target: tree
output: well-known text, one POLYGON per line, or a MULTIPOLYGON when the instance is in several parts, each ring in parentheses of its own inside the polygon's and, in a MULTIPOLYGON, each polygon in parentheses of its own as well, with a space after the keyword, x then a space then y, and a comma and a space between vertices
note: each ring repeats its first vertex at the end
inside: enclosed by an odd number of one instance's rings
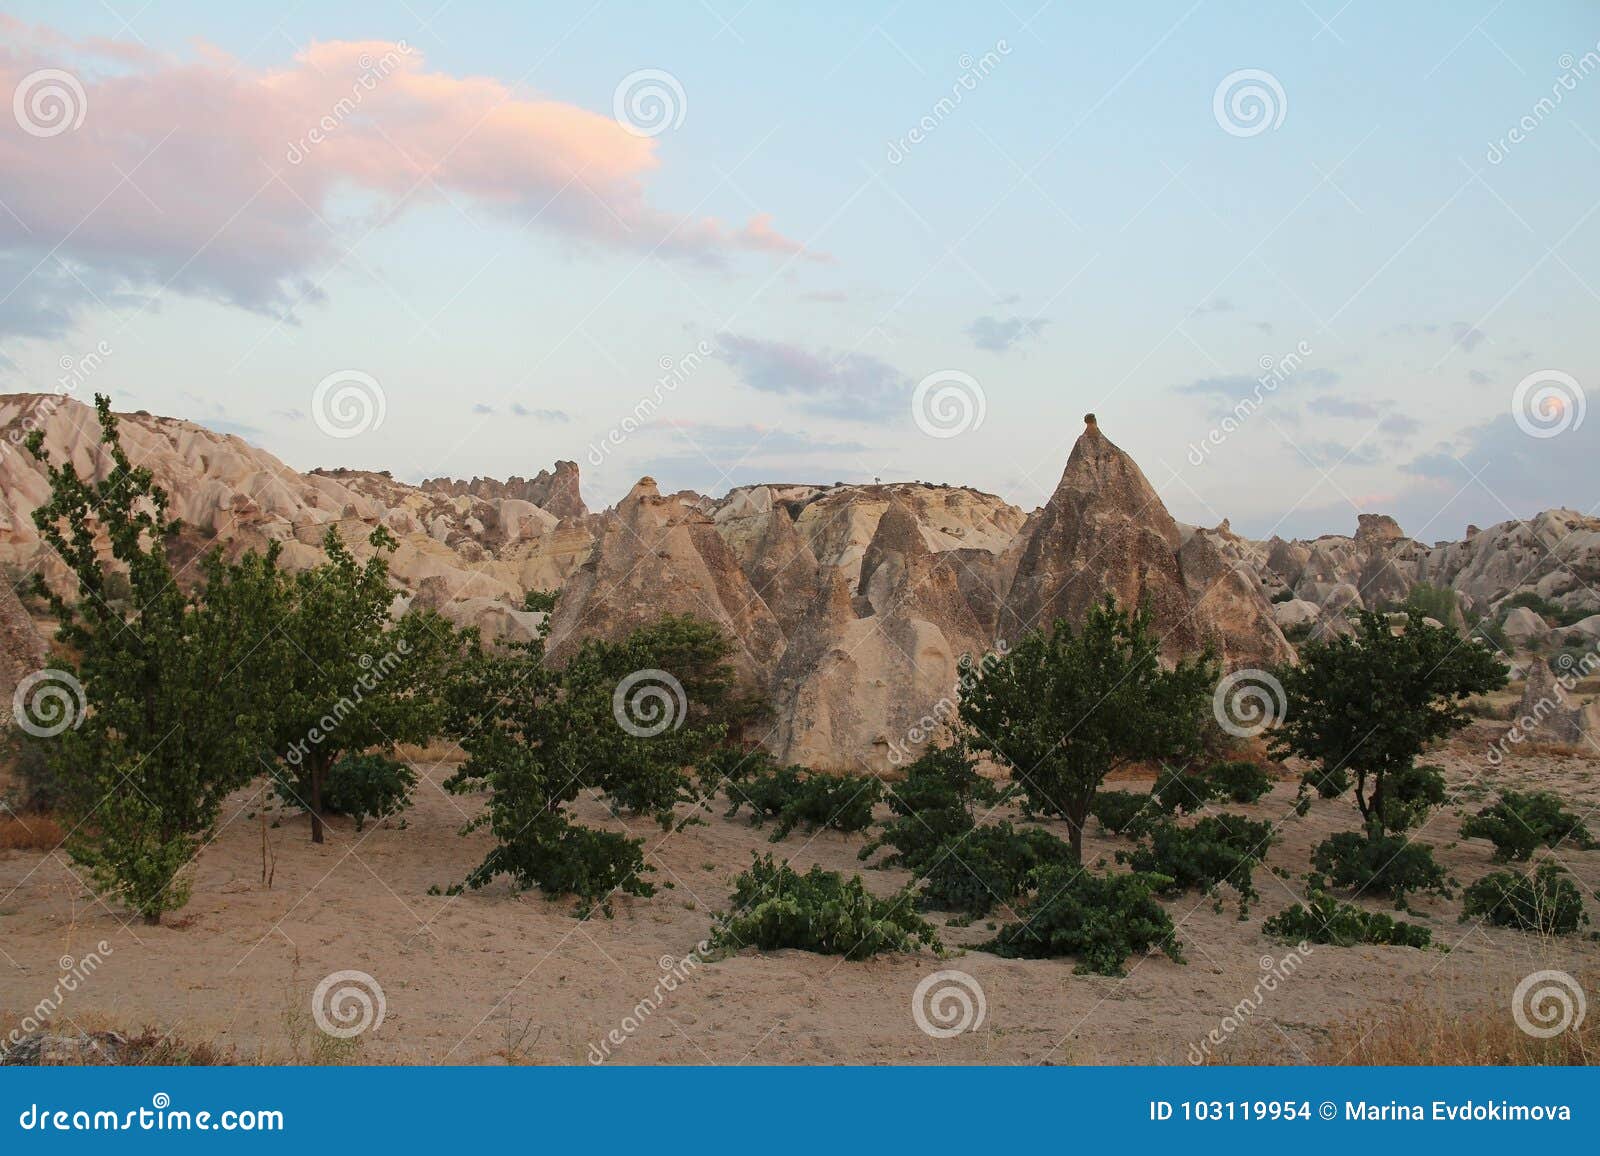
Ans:
POLYGON ((1286 712, 1269 745, 1275 757, 1299 756, 1310 764, 1302 779, 1302 790, 1314 788, 1323 798, 1336 798, 1354 787, 1356 804, 1371 837, 1415 827, 1426 807, 1439 801, 1443 790, 1435 773, 1415 763, 1428 746, 1470 722, 1464 700, 1505 685, 1507 670, 1486 648, 1447 629, 1426 624, 1422 610, 1412 607, 1404 627, 1396 632, 1382 612, 1360 612, 1355 635, 1309 642, 1300 648, 1298 665, 1280 667, 1275 673, 1285 690, 1286 712))
POLYGON ((648 897, 655 888, 645 879, 642 840, 573 823, 565 808, 584 791, 600 792, 617 808, 648 815, 669 827, 676 804, 698 800, 686 768, 702 760, 727 734, 724 712, 743 710, 726 657, 731 646, 714 626, 688 618, 666 617, 615 642, 588 640, 559 669, 545 662, 546 627, 535 640, 491 651, 472 634, 450 693, 449 729, 470 757, 445 786, 454 792, 488 789, 488 808, 462 832, 487 826, 497 843, 465 883, 476 888, 505 873, 521 886, 538 886, 550 896, 577 895, 583 912, 598 904, 607 911, 614 890, 648 897))
POLYGON ((336 529, 330 528, 323 540, 325 562, 284 580, 279 589, 280 623, 267 644, 277 657, 276 706, 271 748, 287 766, 292 793, 310 815, 312 843, 324 842, 324 797, 329 769, 342 754, 403 742, 425 742, 439 733, 443 724, 442 688, 455 633, 448 621, 431 611, 410 611, 396 621, 391 615, 394 592, 390 586, 386 553, 398 543, 381 525, 367 538, 373 552, 363 564, 349 551, 336 529))
POLYGON ((96 409, 109 465, 99 482, 81 476, 70 461, 56 467, 43 449, 43 431, 31 433, 26 446, 46 467, 52 497, 33 514, 42 537, 66 564, 77 583, 72 601, 38 583, 59 622, 58 637, 77 658, 58 665, 63 685, 82 687, 71 725, 53 739, 47 756, 63 789, 62 803, 73 830, 66 848, 101 887, 120 897, 152 924, 188 900, 181 873, 211 833, 224 797, 252 776, 272 703, 257 643, 267 630, 276 576, 276 549, 229 564, 214 550, 201 561, 201 581, 193 594, 182 591, 167 558, 165 542, 179 524, 166 516, 168 500, 148 469, 134 466, 123 449, 107 396, 96 396, 96 409))
POLYGON ((1190 759, 1200 750, 1203 726, 1218 673, 1210 651, 1165 670, 1160 662, 1149 607, 1127 614, 1109 597, 1089 610, 1080 631, 1059 619, 1051 633, 1031 633, 978 678, 965 679, 958 714, 971 731, 970 742, 1009 766, 1031 812, 1066 818, 1074 860, 1081 863, 1083 831, 1098 787, 1110 772, 1133 761, 1190 759))

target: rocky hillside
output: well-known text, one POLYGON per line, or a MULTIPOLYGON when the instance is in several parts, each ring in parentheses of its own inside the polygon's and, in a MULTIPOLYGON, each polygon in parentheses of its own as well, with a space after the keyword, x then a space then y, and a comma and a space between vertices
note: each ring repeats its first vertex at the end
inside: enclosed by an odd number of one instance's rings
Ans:
MULTIPOLYGON (((1345 608, 1398 604, 1421 582, 1456 590, 1461 612, 1503 619, 1512 645, 1548 651, 1600 609, 1600 521, 1561 510, 1471 533, 1465 541, 1422 546, 1386 517, 1362 514, 1355 536, 1255 543, 1222 526, 1199 530, 1176 523, 1136 464, 1089 419, 1049 502, 1031 514, 972 488, 920 484, 742 487, 720 497, 685 492, 665 495, 646 477, 614 508, 591 514, 581 496, 578 466, 566 460, 528 479, 432 479, 413 487, 382 473, 330 469, 299 473, 240 438, 141 412, 122 416, 123 441, 134 460, 152 469, 186 525, 174 557, 188 560, 215 541, 236 552, 278 541, 291 568, 314 565, 329 526, 355 544, 381 524, 401 541, 392 564, 398 602, 431 606, 496 638, 530 638, 541 619, 520 609, 526 590, 560 590, 549 642, 557 660, 585 636, 618 636, 662 612, 690 613, 718 622, 735 642, 739 675, 777 708, 767 743, 780 758, 821 766, 881 767, 914 756, 950 716, 961 655, 981 656, 1058 617, 1074 618, 1105 591, 1151 604, 1171 656, 1211 642, 1233 668, 1292 658, 1291 639, 1342 627, 1345 608)), ((41 428, 51 456, 92 474, 104 468, 93 411, 79 402, 43 394, 0 397, 0 560, 15 582, 36 571, 59 583, 66 574, 38 539, 30 513, 47 495, 43 470, 20 445, 28 428, 41 428)))

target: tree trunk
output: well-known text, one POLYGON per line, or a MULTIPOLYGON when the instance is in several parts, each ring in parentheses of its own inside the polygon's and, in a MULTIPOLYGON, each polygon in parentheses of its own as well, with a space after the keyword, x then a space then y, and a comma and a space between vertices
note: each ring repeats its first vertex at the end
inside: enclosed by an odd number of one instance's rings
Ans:
POLYGON ((1087 814, 1079 817, 1066 816, 1069 830, 1069 843, 1074 863, 1081 867, 1083 859, 1083 829, 1087 819, 1087 814))
POLYGON ((159 926, 162 921, 162 914, 160 910, 148 911, 143 914, 143 922, 149 926, 159 926))

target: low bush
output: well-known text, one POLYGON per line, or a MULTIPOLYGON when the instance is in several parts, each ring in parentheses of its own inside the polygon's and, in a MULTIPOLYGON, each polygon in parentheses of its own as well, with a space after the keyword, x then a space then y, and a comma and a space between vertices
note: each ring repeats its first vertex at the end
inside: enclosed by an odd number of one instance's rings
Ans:
POLYGON ((894 816, 883 823, 877 836, 858 852, 863 861, 886 845, 896 851, 879 865, 902 866, 920 873, 946 841, 974 829, 974 805, 992 805, 1000 799, 1000 789, 977 773, 971 757, 955 746, 926 753, 907 767, 906 778, 887 791, 887 803, 894 816))
POLYGON ((1578 849, 1594 849, 1597 845, 1580 817, 1567 810, 1558 796, 1550 792, 1536 791, 1531 792, 1503 791, 1495 804, 1486 807, 1460 825, 1463 837, 1479 837, 1489 839, 1495 846, 1494 859, 1500 862, 1527 861, 1539 846, 1555 848, 1564 842, 1578 849))
POLYGON ((1111 834, 1137 836, 1147 830, 1150 824, 1165 814, 1149 794, 1103 789, 1097 791, 1090 812, 1097 819, 1104 830, 1111 834))
POLYGON ((1504 871, 1494 872, 1469 886, 1463 894, 1462 921, 1478 916, 1493 925, 1554 935, 1572 934, 1589 922, 1580 890, 1563 869, 1547 861, 1530 874, 1522 875, 1504 871))
POLYGON ((1169 880, 1160 890, 1167 895, 1194 888, 1210 894, 1225 882, 1238 893, 1240 919, 1246 918, 1249 900, 1259 898, 1252 884, 1253 869, 1260 864, 1274 837, 1273 824, 1226 813, 1204 817, 1189 827, 1166 821, 1149 829, 1148 841, 1131 851, 1118 851, 1117 860, 1131 866, 1135 871, 1164 877, 1169 880))
POLYGON ((1210 802, 1223 799, 1240 804, 1253 803, 1269 792, 1272 786, 1272 779, 1263 768, 1251 762, 1234 760, 1215 763, 1207 767, 1178 770, 1166 769, 1158 779, 1151 796, 1163 811, 1170 814, 1197 811, 1210 802))
POLYGON ((1036 869, 1028 882, 1035 899, 1026 907, 1023 920, 1003 926, 995 938, 980 948, 1008 958, 1077 957, 1075 972, 1117 976, 1124 974, 1125 961, 1133 955, 1159 949, 1176 962, 1184 962, 1171 918, 1153 896, 1169 882, 1165 877, 1134 873, 1094 873, 1075 866, 1051 866, 1036 869))
POLYGON ((911 952, 921 945, 943 953, 935 928, 916 912, 916 895, 908 889, 887 900, 872 896, 859 875, 847 880, 840 874, 814 866, 803 875, 769 855, 753 858, 752 867, 736 879, 731 911, 718 915, 711 937, 711 947, 725 953, 752 946, 764 951, 792 948, 859 961, 884 952, 911 952))
POLYGON ((1065 865, 1073 863, 1070 845, 1048 832, 1037 828, 1016 829, 1007 821, 996 825, 978 827, 965 834, 951 837, 932 855, 922 869, 926 877, 921 903, 926 908, 955 911, 972 916, 986 915, 997 905, 1012 902, 1021 892, 1034 869, 1048 864, 1065 865))
POLYGON ((799 767, 789 766, 762 771, 738 783, 729 783, 727 792, 732 804, 726 815, 732 818, 744 805, 750 806, 753 825, 762 825, 768 818, 777 821, 771 840, 776 843, 802 824, 808 832, 825 828, 846 832, 862 831, 872 824, 872 809, 882 796, 884 786, 873 776, 812 774, 799 767))
MULTIPOLYGON (((380 754, 356 754, 343 757, 331 765, 323 791, 323 813, 349 817, 355 821, 357 831, 361 831, 369 818, 384 819, 410 806, 410 796, 416 782, 416 775, 407 764, 380 754)), ((291 779, 280 773, 273 778, 277 796, 288 806, 307 809, 298 795, 298 788, 291 779)))
POLYGON ((1359 894, 1368 892, 1393 897, 1398 909, 1405 909, 1407 896, 1413 894, 1431 894, 1449 898, 1453 892, 1443 868, 1434 860, 1431 848, 1396 835, 1382 834, 1373 829, 1369 832, 1341 832, 1320 843, 1313 850, 1312 863, 1316 872, 1327 877, 1334 886, 1349 888, 1359 894))
POLYGON ((1419 925, 1398 921, 1386 914, 1368 912, 1352 904, 1342 902, 1323 891, 1314 888, 1309 892, 1307 904, 1296 903, 1264 922, 1263 930, 1267 935, 1293 943, 1306 942, 1347 947, 1359 945, 1386 945, 1425 948, 1431 943, 1431 930, 1419 925))

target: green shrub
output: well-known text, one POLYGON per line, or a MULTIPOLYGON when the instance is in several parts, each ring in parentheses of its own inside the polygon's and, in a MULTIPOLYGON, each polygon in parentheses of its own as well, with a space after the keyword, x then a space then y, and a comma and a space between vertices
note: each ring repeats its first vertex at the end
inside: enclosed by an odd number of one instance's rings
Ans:
POLYGON ((1376 799, 1375 808, 1385 830, 1396 833, 1413 829, 1422 823, 1431 809, 1445 802, 1447 795, 1442 769, 1434 766, 1413 766, 1394 769, 1384 778, 1381 795, 1376 799))
POLYGON ((1425 948, 1431 943, 1431 930, 1423 926, 1397 921, 1387 914, 1368 912, 1352 904, 1342 902, 1325 892, 1314 889, 1308 893, 1308 906, 1297 903, 1265 921, 1263 931, 1268 935, 1290 942, 1306 942, 1347 947, 1359 945, 1388 945, 1425 948))
POLYGON ((1434 586, 1425 582, 1419 582, 1408 594, 1403 605, 1404 610, 1415 609, 1445 625, 1450 625, 1457 612, 1457 596, 1454 590, 1447 586, 1434 586))
POLYGON ((1235 803, 1253 803, 1270 791, 1273 782, 1264 769, 1249 761, 1225 761, 1202 768, 1177 769, 1167 768, 1160 775, 1151 796, 1165 814, 1196 812, 1211 801, 1226 799, 1235 803))
POLYGON ((1160 888, 1166 895, 1194 889, 1209 893, 1225 882, 1238 893, 1240 918, 1246 917, 1249 900, 1260 897, 1253 887, 1252 876, 1274 839, 1273 824, 1226 813, 1204 817, 1189 827, 1166 821, 1149 829, 1148 842, 1130 851, 1118 851, 1117 861, 1129 864, 1135 871, 1164 877, 1170 880, 1160 888))
MULTIPOLYGON (((349 817, 355 821, 357 831, 362 831, 367 818, 386 818, 408 807, 417 776, 407 764, 380 754, 346 755, 331 766, 323 790, 323 809, 325 813, 349 817)), ((274 773, 274 790, 285 805, 305 810, 307 805, 297 796, 297 784, 280 770, 274 773)))
POLYGON ((1090 812, 1109 834, 1138 836, 1163 814, 1159 805, 1150 795, 1123 790, 1097 790, 1090 812))
POLYGON ((1436 862, 1428 846, 1408 841, 1402 836, 1377 833, 1375 829, 1370 832, 1341 832, 1314 847, 1312 861, 1314 869, 1337 886, 1350 888, 1359 894, 1370 892, 1395 898, 1397 908, 1404 909, 1408 894, 1425 893, 1448 897, 1452 894, 1445 872, 1436 862))
POLYGON ((1178 963, 1184 962, 1171 918, 1153 894, 1169 882, 1165 877, 1137 873, 1099 874, 1072 866, 1046 866, 1036 870, 1028 883, 1035 895, 1021 921, 1005 925, 982 949, 1008 958, 1047 958, 1070 956, 1078 958, 1075 972, 1122 976, 1128 957, 1158 948, 1178 963))
POLYGON ((1048 832, 1035 828, 1014 829, 1008 821, 996 825, 978 827, 969 833, 949 838, 932 856, 924 868, 926 883, 922 898, 922 907, 955 911, 974 916, 987 915, 995 905, 1011 902, 1023 889, 1033 869, 1049 864, 1065 865, 1073 862, 1070 845, 1048 832))
POLYGON ((1493 857, 1498 862, 1527 861, 1538 846, 1555 847, 1565 842, 1578 849, 1594 849, 1597 845, 1580 817, 1565 809, 1561 798, 1550 792, 1536 791, 1532 792, 1502 791, 1498 802, 1481 810, 1462 824, 1461 835, 1489 839, 1496 848, 1493 857))
POLYGON ((47 740, 30 735, 19 727, 7 727, 0 731, 0 766, 9 771, 14 785, 0 801, 0 806, 15 813, 55 811, 66 801, 67 784, 61 779, 64 768, 53 765, 47 754, 47 740))
POLYGON ((1296 596, 1292 589, 1286 587, 1273 593, 1269 600, 1273 604, 1280 604, 1295 600, 1296 596))
POLYGON ((975 763, 961 748, 954 746, 925 753, 907 767, 906 779, 887 790, 887 801, 893 817, 883 823, 877 836, 858 852, 863 861, 886 845, 895 849, 895 853, 883 861, 882 866, 903 866, 920 873, 936 851, 950 839, 974 829, 973 804, 991 805, 999 801, 1000 791, 976 771, 975 763))
POLYGON ((731 911, 718 915, 711 937, 712 948, 731 952, 750 945, 764 951, 792 948, 859 961, 883 952, 911 952, 922 944, 941 954, 943 949, 933 926, 916 913, 916 897, 909 888, 886 900, 871 895, 859 875, 847 880, 840 874, 814 866, 802 876, 785 863, 778 865, 770 854, 754 858, 751 868, 736 879, 731 911))
POLYGON ((872 823, 872 808, 882 798, 883 788, 881 781, 871 776, 815 774, 793 765, 760 772, 740 783, 729 783, 727 791, 732 804, 726 815, 731 818, 742 806, 750 805, 753 825, 762 825, 768 818, 776 820, 776 827, 770 838, 775 843, 803 824, 807 832, 826 828, 847 832, 863 831, 872 823))
POLYGON ((1494 872, 1469 886, 1463 894, 1462 921, 1480 916, 1492 925, 1556 935, 1572 934, 1589 922, 1580 890, 1559 866, 1546 861, 1528 876, 1505 871, 1494 872))

